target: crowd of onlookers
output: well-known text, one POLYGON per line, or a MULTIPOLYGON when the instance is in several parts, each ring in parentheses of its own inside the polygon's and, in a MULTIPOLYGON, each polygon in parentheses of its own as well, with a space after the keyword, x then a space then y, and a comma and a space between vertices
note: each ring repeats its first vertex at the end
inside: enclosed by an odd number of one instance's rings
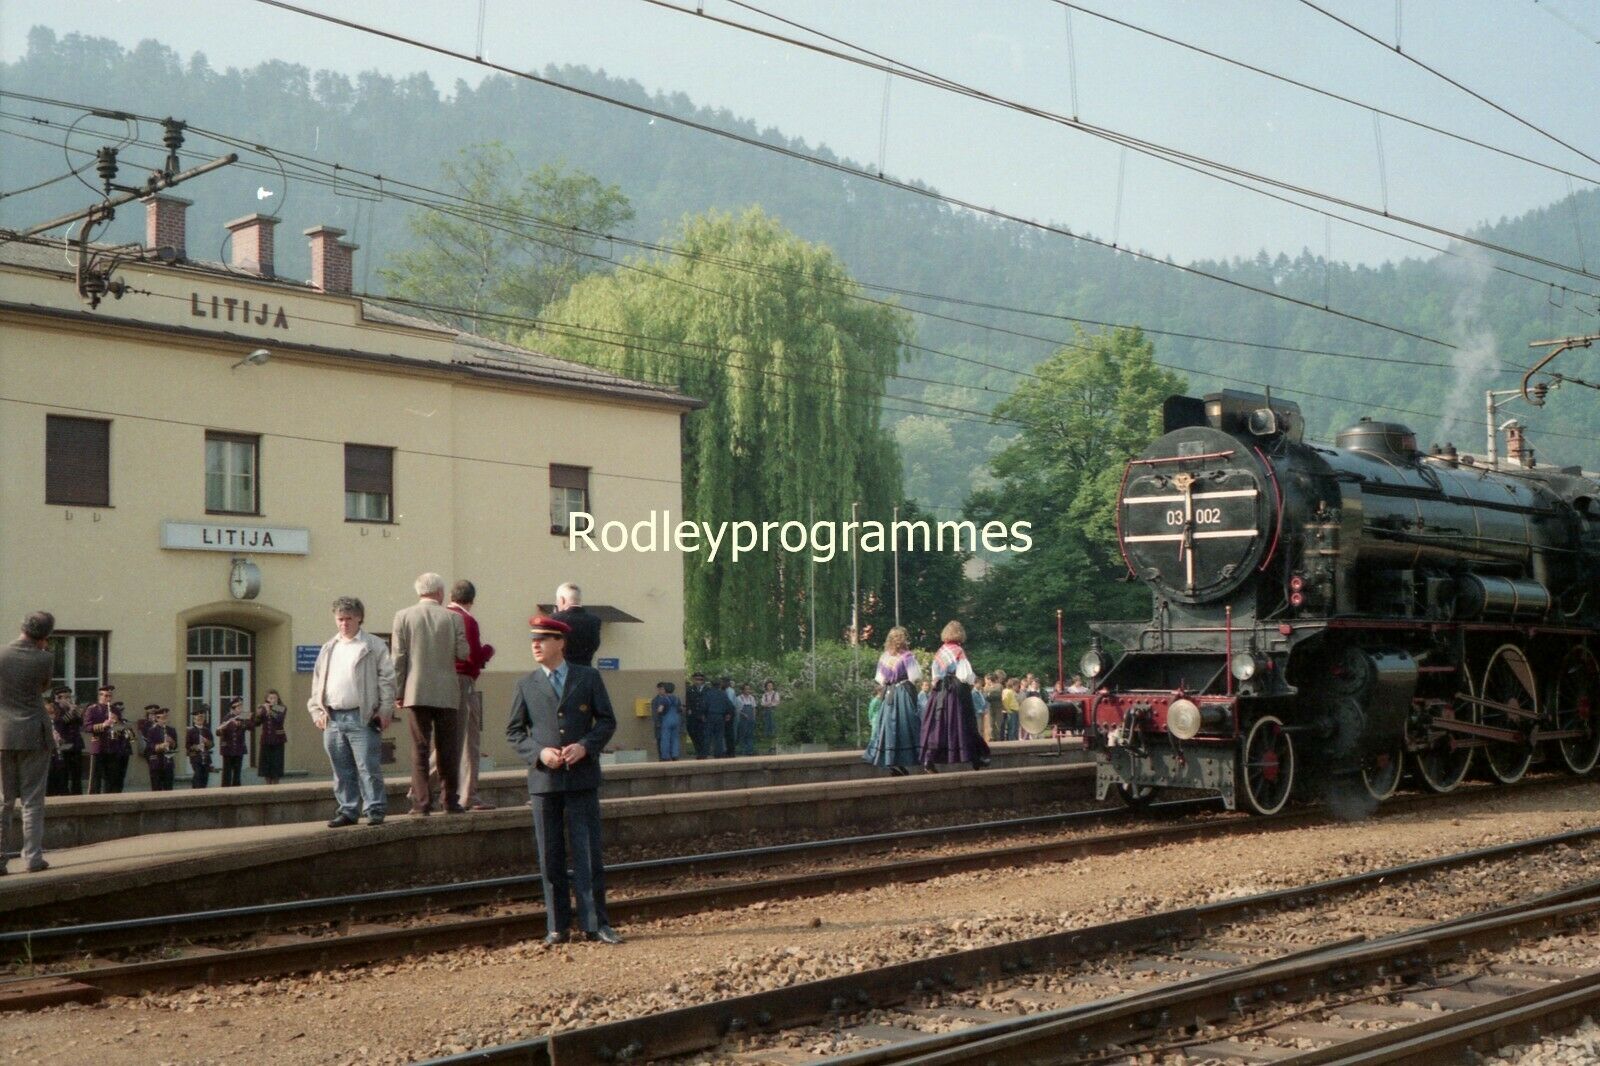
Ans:
POLYGON ((758 749, 769 752, 776 745, 776 715, 782 699, 774 680, 765 680, 761 694, 755 693, 751 684, 736 685, 726 675, 709 683, 703 671, 693 673, 683 700, 677 696, 674 682, 659 682, 650 706, 658 758, 668 762, 681 758, 685 732, 698 759, 756 755, 758 749))
POLYGON ((130 763, 136 759, 146 764, 150 791, 173 790, 180 758, 188 764, 191 788, 207 788, 213 773, 220 770, 221 787, 240 786, 247 758, 263 782, 275 785, 283 778, 287 709, 276 690, 268 690, 264 701, 248 712, 242 699, 233 699, 224 706, 220 721, 213 725, 209 708, 193 708, 181 735, 168 707, 147 703, 140 718, 130 722, 124 702, 116 700, 116 685, 107 683, 99 686, 94 703, 78 706, 69 687, 56 684, 45 703, 53 741, 45 793, 52 796, 123 792, 130 763))

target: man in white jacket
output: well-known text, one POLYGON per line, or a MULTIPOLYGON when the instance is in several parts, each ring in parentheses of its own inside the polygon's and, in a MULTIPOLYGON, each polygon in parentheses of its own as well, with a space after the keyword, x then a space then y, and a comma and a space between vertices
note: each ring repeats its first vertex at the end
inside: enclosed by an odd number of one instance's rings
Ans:
POLYGON ((369 825, 381 825, 386 815, 386 791, 381 769, 382 734, 392 720, 395 695, 395 669, 387 643, 362 631, 365 607, 357 597, 340 597, 332 606, 338 633, 320 649, 313 673, 308 709, 317 728, 323 731, 324 743, 334 774, 333 790, 339 807, 328 827, 337 828, 356 824, 364 802, 369 825))

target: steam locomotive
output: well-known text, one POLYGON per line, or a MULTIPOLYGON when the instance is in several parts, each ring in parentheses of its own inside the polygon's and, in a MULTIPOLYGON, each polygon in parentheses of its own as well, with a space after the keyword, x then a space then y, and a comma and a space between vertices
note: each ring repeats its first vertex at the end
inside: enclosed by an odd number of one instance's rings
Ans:
POLYGON ((1099 798, 1116 789, 1129 803, 1144 803, 1166 788, 1214 790, 1228 805, 1267 815, 1283 808, 1299 784, 1342 780, 1379 802, 1394 792, 1407 769, 1428 789, 1447 793, 1475 766, 1498 782, 1515 783, 1540 753, 1580 775, 1600 761, 1600 485, 1577 468, 1487 467, 1449 449, 1424 455, 1406 426, 1366 419, 1338 434, 1334 448, 1306 442, 1299 406, 1277 399, 1227 391, 1165 401, 1164 434, 1127 465, 1119 495, 1118 537, 1130 576, 1151 589, 1154 610, 1148 622, 1096 623, 1081 666, 1092 692, 1057 697, 1024 713, 1028 729, 1081 731, 1097 754, 1099 798))

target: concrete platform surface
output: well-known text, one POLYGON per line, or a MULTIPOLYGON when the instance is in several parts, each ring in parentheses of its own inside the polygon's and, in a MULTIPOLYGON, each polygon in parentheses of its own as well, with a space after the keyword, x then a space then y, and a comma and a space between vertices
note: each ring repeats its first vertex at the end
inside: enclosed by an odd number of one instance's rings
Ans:
MULTIPOLYGON (((405 878, 419 883, 471 878, 519 864, 534 868, 530 810, 524 806, 456 816, 391 816, 383 826, 330 829, 320 822, 147 834, 48 852, 49 871, 0 876, 0 929, 28 928, 49 920, 97 921, 345 892, 405 878)), ((681 842, 688 853, 713 832, 804 827, 842 833, 895 827, 908 814, 952 813, 1042 803, 1091 793, 1094 769, 1084 762, 1042 761, 1037 765, 913 776, 601 800, 606 843, 681 842)))
MULTIPOLYGON (((46 805, 46 849, 58 849, 151 834, 326 821, 334 812, 329 780, 229 788, 183 789, 162 793, 136 792, 113 795, 50 797, 46 805)), ((602 798, 621 798, 878 778, 884 772, 862 762, 858 751, 606 765, 602 798)), ((526 770, 501 770, 480 777, 480 795, 496 807, 526 805, 526 770)), ((994 767, 1028 766, 1056 750, 1054 741, 1019 741, 994 744, 994 767)), ((409 773, 392 767, 385 773, 390 813, 408 812, 409 773)), ((1081 745, 1075 740, 1064 747, 1081 759, 1081 745)), ((14 824, 20 825, 20 816, 13 811, 14 824)))

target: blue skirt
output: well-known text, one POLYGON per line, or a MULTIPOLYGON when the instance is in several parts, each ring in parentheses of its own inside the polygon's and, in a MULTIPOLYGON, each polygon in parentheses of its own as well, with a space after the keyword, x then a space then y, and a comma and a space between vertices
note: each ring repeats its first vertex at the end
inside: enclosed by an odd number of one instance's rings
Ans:
POLYGON ((909 682, 901 682, 892 686, 885 696, 863 757, 864 762, 881 767, 905 766, 910 768, 919 764, 921 720, 913 687, 909 682))

